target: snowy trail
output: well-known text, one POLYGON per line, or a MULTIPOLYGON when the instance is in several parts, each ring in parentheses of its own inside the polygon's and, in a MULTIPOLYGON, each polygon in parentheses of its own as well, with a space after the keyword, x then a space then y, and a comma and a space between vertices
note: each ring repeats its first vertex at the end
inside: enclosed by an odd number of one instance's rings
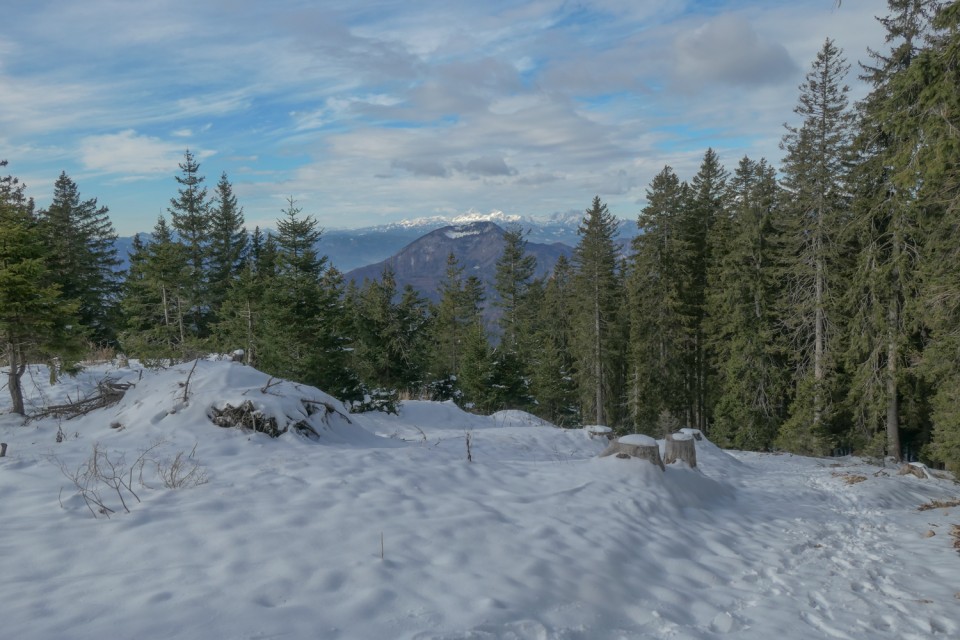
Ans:
POLYGON ((960 556, 950 547, 949 527, 960 520, 960 508, 916 512, 925 501, 958 497, 955 483, 895 476, 856 461, 723 452, 706 441, 697 443, 700 471, 669 467, 664 473, 643 461, 596 457, 604 446, 580 430, 562 431, 517 413, 486 418, 464 414, 451 405, 408 403, 399 417, 361 416, 316 423, 319 441, 288 433, 279 439, 212 426, 205 409, 216 402, 253 398, 272 411, 301 416, 297 393, 314 399, 321 392, 290 385, 279 395, 260 392, 267 377, 238 365, 215 363, 197 368, 188 404, 180 400, 183 370, 147 374, 120 407, 61 425, 70 437, 55 444, 56 421, 23 426, 0 416, 0 439, 11 444, 9 457, 0 460, 0 531, 2 638, 286 638, 468 640, 495 638, 585 640, 598 639, 839 638, 892 640, 959 637, 960 556), (94 442, 130 459, 162 437, 164 456, 195 447, 211 482, 184 490, 143 489, 131 512, 95 520, 53 463, 54 457, 72 466, 86 459, 94 442), (466 432, 470 431, 474 463, 465 462, 466 432), (862 475, 865 481, 848 485, 844 473, 862 475), (108 427, 117 418, 125 425, 120 431, 108 427))

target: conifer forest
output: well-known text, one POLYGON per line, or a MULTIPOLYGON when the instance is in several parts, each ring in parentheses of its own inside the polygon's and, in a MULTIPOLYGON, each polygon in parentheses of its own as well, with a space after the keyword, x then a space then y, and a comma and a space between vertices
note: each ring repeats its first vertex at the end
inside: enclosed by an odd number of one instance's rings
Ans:
POLYGON ((389 268, 376 280, 350 284, 325 257, 319 220, 290 197, 271 232, 248 228, 228 175, 209 183, 195 155, 185 152, 167 206, 150 233, 136 239, 125 261, 118 255, 108 209, 64 173, 55 181, 50 207, 37 208, 18 177, 0 177, 0 346, 13 412, 25 414, 21 382, 27 365, 44 361, 65 376, 94 351, 110 350, 159 368, 211 353, 241 353, 244 362, 272 375, 316 386, 362 410, 391 410, 400 398, 447 400, 481 413, 512 408, 528 410, 560 426, 600 424, 659 437, 680 427, 700 428, 719 446, 821 455, 839 452, 922 461, 960 470, 960 3, 890 0, 886 46, 851 63, 835 42, 826 39, 800 85, 794 112, 783 114, 782 159, 724 158, 707 148, 695 176, 678 176, 668 164, 649 183, 641 210, 610 212, 600 195, 569 206, 584 209, 577 247, 545 278, 537 278, 522 227, 508 228, 493 283, 486 284, 450 254, 436 303, 411 287, 399 288, 389 268), (861 101, 852 101, 846 83, 851 73, 865 78, 872 88, 861 101), (620 224, 638 224, 639 234, 626 247, 616 241, 620 224))

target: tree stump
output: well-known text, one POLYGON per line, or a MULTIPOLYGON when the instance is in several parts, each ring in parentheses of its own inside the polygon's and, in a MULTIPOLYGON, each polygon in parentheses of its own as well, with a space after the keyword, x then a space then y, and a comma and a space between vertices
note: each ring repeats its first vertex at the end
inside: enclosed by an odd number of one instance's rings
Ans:
POLYGON ((668 465, 672 464, 678 460, 685 462, 691 468, 696 468, 695 435, 681 432, 667 435, 665 441, 664 463, 668 465))
POLYGON ((662 470, 665 469, 656 440, 648 436, 637 434, 630 434, 611 442, 609 446, 598 457, 606 457, 615 454, 619 457, 633 457, 647 460, 662 470))
POLYGON ((912 475, 921 479, 929 479, 933 478, 925 464, 918 463, 905 463, 900 468, 897 475, 912 475))
POLYGON ((7 447, 7 443, 0 443, 0 457, 5 457, 6 455, 7 447))
POLYGON ((602 439, 611 440, 614 438, 613 429, 609 427, 601 425, 592 425, 584 427, 584 428, 591 439, 602 439))

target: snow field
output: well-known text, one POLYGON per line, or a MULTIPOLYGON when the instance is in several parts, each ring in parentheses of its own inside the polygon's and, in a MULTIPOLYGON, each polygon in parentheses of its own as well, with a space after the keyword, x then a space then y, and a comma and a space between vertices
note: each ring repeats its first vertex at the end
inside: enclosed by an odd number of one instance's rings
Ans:
POLYGON ((707 440, 697 441, 698 470, 669 466, 665 473, 644 461, 596 457, 607 443, 580 430, 560 430, 520 411, 474 417, 447 403, 406 402, 399 416, 340 414, 341 405, 315 388, 279 381, 237 363, 201 361, 191 375, 185 403, 182 396, 192 362, 159 372, 92 368, 78 378, 50 388, 42 371, 32 377, 31 396, 55 403, 91 388, 103 374, 137 383, 118 405, 66 422, 50 418, 24 425, 9 413, 0 417, 0 440, 10 443, 9 457, 0 459, 3 636, 13 638, 409 638, 445 640, 500 638, 919 638, 958 637, 958 555, 950 546, 949 525, 960 521, 960 509, 915 510, 928 500, 957 498, 957 486, 949 480, 922 480, 848 459, 833 460, 722 451, 707 440), (136 487, 142 502, 96 520, 57 466, 75 467, 88 459, 94 443, 129 464, 145 449, 164 461, 191 450, 210 481, 178 490, 136 487), (214 426, 207 416, 210 407, 248 400, 282 423, 306 419, 319 437, 287 433, 279 438, 214 426), (322 401, 335 409, 309 415, 302 400, 322 401), (867 480, 848 485, 843 474, 861 474, 867 480), (466 462, 466 433, 470 434, 473 463, 466 462), (55 443, 58 423, 67 439, 55 443))

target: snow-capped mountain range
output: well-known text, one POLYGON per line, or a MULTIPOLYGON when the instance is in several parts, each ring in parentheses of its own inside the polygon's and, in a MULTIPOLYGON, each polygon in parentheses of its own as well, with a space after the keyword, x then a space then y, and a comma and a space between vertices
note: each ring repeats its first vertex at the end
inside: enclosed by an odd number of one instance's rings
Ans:
MULTIPOLYGON (((468 225, 472 223, 491 222, 502 228, 517 224, 526 231, 528 242, 546 244, 561 243, 573 248, 578 242, 577 230, 583 218, 583 214, 579 212, 556 213, 546 218, 537 218, 495 211, 486 214, 472 211, 452 216, 429 216, 355 229, 327 229, 320 244, 320 251, 328 256, 332 264, 342 271, 348 271, 385 260, 418 238, 443 227, 468 225)), ((625 242, 636 234, 636 226, 632 221, 622 220, 620 230, 620 239, 625 242)))

